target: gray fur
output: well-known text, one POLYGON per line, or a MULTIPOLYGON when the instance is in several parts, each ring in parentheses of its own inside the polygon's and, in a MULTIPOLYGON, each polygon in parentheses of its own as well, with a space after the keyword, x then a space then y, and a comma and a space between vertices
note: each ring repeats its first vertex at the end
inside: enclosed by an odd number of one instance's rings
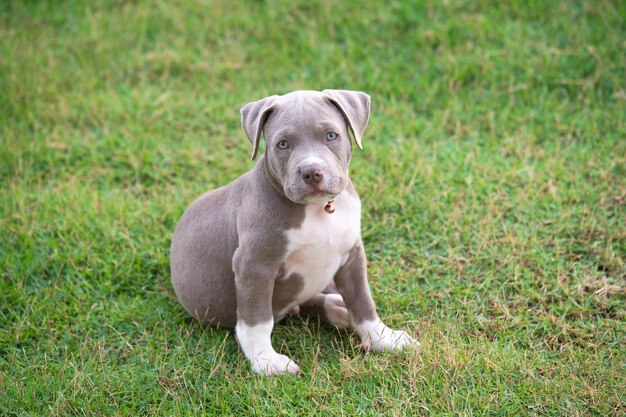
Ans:
POLYGON ((276 280, 272 302, 274 317, 279 317, 280 312, 284 309, 286 305, 290 305, 294 300, 295 295, 299 293, 304 288, 304 277, 297 273, 293 273, 286 277, 284 277, 279 271, 279 275, 276 280))
POLYGON ((361 240, 358 243, 351 251, 347 261, 336 273, 334 280, 340 294, 350 294, 350 296, 344 296, 346 306, 353 319, 353 324, 359 324, 366 320, 374 320, 377 316, 374 302, 370 292, 367 280, 367 270, 365 254, 361 240))
MULTIPOLYGON (((173 236, 170 255, 173 286, 179 301, 192 316, 200 321, 222 326, 233 327, 240 321, 248 326, 280 319, 305 284, 303 276, 293 272, 286 277, 284 266, 289 243, 284 232, 300 228, 305 216, 305 204, 323 204, 345 190, 358 198, 348 176, 348 168, 352 151, 350 131, 359 147, 370 113, 369 96, 365 93, 340 90, 325 90, 321 92, 299 91, 281 96, 273 96, 245 105, 241 110, 242 126, 253 148, 252 159, 256 158, 262 133, 265 141, 265 155, 260 158, 253 169, 228 185, 206 193, 190 205, 181 217, 173 236), (311 171, 325 179, 320 190, 302 173, 311 171), (277 145, 284 140, 288 141, 288 150, 282 149, 277 145), (336 140, 329 139, 328 131, 338 135, 336 140)), ((344 265, 339 268, 327 292, 332 294, 337 288, 344 299, 353 324, 377 318, 374 304, 367 285, 366 264, 362 243, 359 238, 344 265)), ((319 315, 324 318, 324 294, 319 293, 301 305, 306 313, 319 315)))
POLYGON ((190 205, 181 218, 175 230, 171 246, 170 260, 173 286, 179 301, 195 319, 221 326, 233 327, 237 320, 237 306, 244 310, 249 306, 253 311, 244 313, 251 325, 268 317, 255 314, 254 300, 248 303, 245 297, 256 298, 255 294, 270 293, 265 295, 270 307, 274 283, 281 266, 281 261, 277 255, 285 252, 287 242, 281 231, 297 227, 304 218, 303 206, 286 199, 276 192, 266 175, 265 158, 261 158, 253 169, 229 185, 207 192, 190 205), (245 273, 244 265, 236 266, 236 260, 253 267, 252 274, 260 276, 249 280, 247 291, 237 294, 235 283, 235 269, 245 273), (254 259, 263 259, 271 262, 258 262, 254 259), (269 276, 261 276, 265 272, 269 276))

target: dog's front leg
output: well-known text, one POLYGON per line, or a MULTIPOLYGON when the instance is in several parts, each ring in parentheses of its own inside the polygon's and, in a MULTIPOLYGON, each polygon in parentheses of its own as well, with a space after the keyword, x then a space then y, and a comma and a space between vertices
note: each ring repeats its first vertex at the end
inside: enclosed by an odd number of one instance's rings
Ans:
POLYGON ((250 361, 254 372, 270 375, 286 373, 299 373, 300 367, 288 357, 277 353, 273 348, 271 342, 271 334, 274 323, 272 308, 272 298, 277 267, 257 264, 251 261, 250 257, 241 253, 239 248, 233 259, 233 269, 235 273, 237 312, 236 335, 243 352, 250 361))
POLYGON ((419 343, 404 331, 394 330, 386 326, 379 317, 376 311, 375 304, 371 295, 367 279, 366 258, 360 238, 356 245, 351 251, 345 264, 340 268, 335 276, 335 283, 344 300, 349 314, 351 326, 360 336, 365 349, 378 351, 389 350, 397 350, 407 347, 419 347, 419 343))

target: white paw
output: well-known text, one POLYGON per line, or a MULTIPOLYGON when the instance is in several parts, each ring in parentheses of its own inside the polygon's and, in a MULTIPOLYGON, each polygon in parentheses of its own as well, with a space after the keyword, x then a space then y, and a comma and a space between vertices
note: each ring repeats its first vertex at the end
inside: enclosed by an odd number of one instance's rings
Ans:
POLYGON ((349 314, 342 296, 339 294, 326 294, 324 298, 324 305, 323 305, 326 318, 331 324, 340 328, 348 328, 350 324, 349 314))
POLYGON ((258 355, 251 361, 253 371, 258 374, 275 375, 286 373, 296 374, 300 372, 299 366, 288 357, 284 355, 273 352, 269 354, 262 353, 258 355))
POLYGON ((253 372, 261 374, 272 375, 287 373, 297 373, 301 370, 298 365, 285 355, 279 354, 272 347, 270 338, 273 325, 273 319, 253 326, 248 326, 242 321, 238 321, 236 327, 236 336, 244 353, 251 363, 253 372))
POLYGON ((420 349, 420 343, 404 331, 391 329, 382 323, 382 321, 367 321, 356 327, 362 338, 362 345, 365 350, 382 351, 390 351, 401 350, 405 348, 409 348, 420 349))
POLYGON ((364 340, 364 346, 368 349, 375 351, 388 351, 401 350, 408 347, 415 348, 420 348, 420 343, 409 335, 404 331, 388 329, 383 336, 379 338, 374 337, 369 339, 371 343, 367 346, 364 340))

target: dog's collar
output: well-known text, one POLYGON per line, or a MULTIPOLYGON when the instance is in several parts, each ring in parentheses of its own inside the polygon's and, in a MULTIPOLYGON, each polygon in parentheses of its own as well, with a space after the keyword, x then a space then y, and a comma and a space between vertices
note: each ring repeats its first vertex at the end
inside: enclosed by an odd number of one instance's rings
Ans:
POLYGON ((335 200, 329 200, 327 204, 325 205, 324 210, 326 213, 330 214, 334 213, 335 209, 333 202, 335 200))

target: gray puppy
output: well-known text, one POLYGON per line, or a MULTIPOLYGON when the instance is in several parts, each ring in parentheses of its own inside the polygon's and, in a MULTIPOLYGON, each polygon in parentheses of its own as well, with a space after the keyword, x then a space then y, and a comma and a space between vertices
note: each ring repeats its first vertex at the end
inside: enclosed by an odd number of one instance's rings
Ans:
POLYGON ((379 318, 368 286, 365 254, 360 233, 361 203, 347 173, 352 151, 349 129, 358 147, 369 119, 370 97, 362 92, 338 90, 292 92, 283 96, 271 96, 244 106, 241 110, 243 128, 253 147, 252 160, 256 157, 261 136, 264 135, 266 150, 253 169, 228 185, 206 193, 189 206, 178 223, 171 243, 171 268, 174 290, 183 307, 198 320, 220 326, 235 327, 238 341, 254 372, 272 374, 300 372, 298 365, 289 358, 276 352, 271 345, 271 334, 274 324, 291 312, 315 315, 335 326, 354 329, 361 337, 364 348, 380 351, 420 345, 405 332, 389 329, 379 318))

